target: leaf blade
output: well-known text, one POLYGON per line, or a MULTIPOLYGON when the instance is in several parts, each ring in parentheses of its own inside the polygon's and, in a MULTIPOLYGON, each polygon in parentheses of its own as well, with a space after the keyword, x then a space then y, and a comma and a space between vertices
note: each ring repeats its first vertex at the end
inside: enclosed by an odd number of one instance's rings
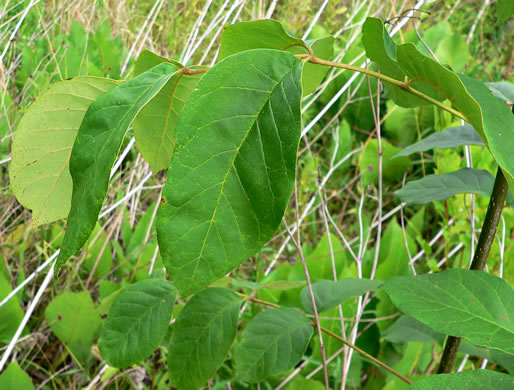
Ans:
POLYGON ((177 71, 177 67, 169 63, 164 63, 157 66, 133 79, 114 88, 96 100, 88 109, 75 140, 70 160, 70 170, 73 180, 73 192, 70 212, 68 216, 68 226, 56 265, 58 269, 85 243, 94 227, 108 188, 110 171, 129 125, 144 105, 153 98, 173 75, 177 71))
POLYGON ((159 344, 166 334, 174 307, 176 290, 172 284, 163 279, 146 279, 128 286, 117 295, 113 303, 106 320, 98 343, 102 356, 111 366, 120 368, 132 365, 148 357, 159 344))
POLYGON ((514 293, 508 284, 501 279, 481 271, 474 271, 458 269, 453 269, 434 274, 394 277, 385 283, 384 288, 399 309, 429 326, 437 332, 464 338, 474 344, 500 350, 514 355, 514 293))
MULTIPOLYGON (((372 291, 381 287, 384 281, 377 280, 350 278, 338 281, 326 280, 320 280, 312 285, 316 306, 318 312, 323 312, 338 305, 347 299, 359 296, 369 291, 372 291)), ((314 312, 309 291, 307 286, 301 290, 301 301, 304 308, 308 313, 313 314, 314 312)))
POLYGON ((232 344, 236 334, 239 311, 242 301, 240 297, 229 289, 213 287, 202 291, 191 298, 179 315, 174 326, 168 357, 168 368, 173 384, 181 389, 196 389, 202 387, 215 372, 223 362, 232 344))
POLYGON ((407 387, 410 390, 436 390, 459 389, 480 390, 488 388, 488 389, 505 390, 512 389, 514 385, 514 380, 511 376, 490 370, 481 369, 463 371, 451 374, 443 374, 433 375, 416 381, 407 387))
POLYGON ((266 310, 257 314, 248 324, 243 332, 241 341, 235 351, 236 371, 241 380, 253 383, 259 382, 270 376, 290 369, 300 360, 313 334, 313 330, 307 317, 298 310, 284 307, 279 307, 266 310))
POLYGON ((76 135, 86 111, 92 102, 115 86, 118 82, 97 77, 77 77, 70 80, 63 80, 51 86, 31 105, 22 118, 15 134, 12 150, 12 159, 9 172, 12 189, 19 202, 24 206, 32 210, 33 225, 37 226, 55 221, 66 217, 70 209, 72 193, 72 179, 69 170, 69 162, 71 151, 76 135))
POLYGON ((470 125, 467 124, 463 126, 452 127, 440 132, 437 132, 425 138, 420 141, 408 146, 394 156, 394 158, 402 156, 407 156, 416 152, 423 152, 435 148, 439 148, 443 149, 452 148, 463 145, 484 145, 482 140, 474 128, 470 125))
POLYGON ((205 74, 182 111, 177 126, 177 149, 171 164, 157 218, 158 240, 163 260, 172 280, 183 296, 196 291, 221 277, 259 250, 269 239, 279 225, 292 190, 295 173, 296 155, 300 134, 301 62, 289 53, 272 50, 252 50, 228 57, 205 74), (239 79, 234 78, 234 69, 238 69, 239 79))
MULTIPOLYGON (((474 168, 464 168, 457 171, 443 174, 434 174, 428 175, 421 179, 408 182, 403 188, 395 192, 403 202, 419 205, 426 204, 430 202, 447 199, 459 193, 472 193, 490 197, 494 183, 494 178, 488 171, 474 168)), ((510 197, 509 204, 513 200, 510 197)))

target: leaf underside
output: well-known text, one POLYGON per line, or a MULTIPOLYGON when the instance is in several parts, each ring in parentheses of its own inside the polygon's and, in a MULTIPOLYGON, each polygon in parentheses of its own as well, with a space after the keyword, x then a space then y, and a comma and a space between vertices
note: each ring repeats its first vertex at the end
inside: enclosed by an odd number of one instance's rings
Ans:
POLYGON ((37 226, 55 221, 66 217, 70 209, 72 193, 72 179, 69 170, 69 161, 72 147, 79 128, 87 109, 93 101, 118 84, 116 81, 97 77, 77 77, 70 80, 64 80, 54 84, 48 89, 31 105, 22 118, 16 131, 12 148, 12 159, 9 170, 10 180, 13 192, 22 205, 32 210, 32 226, 37 226))
POLYGON ((228 57, 204 75, 181 112, 177 125, 177 148, 169 170, 157 221, 158 240, 164 263, 173 281, 183 296, 197 291, 226 274, 255 253, 270 239, 279 225, 292 191, 295 175, 296 156, 301 128, 300 104, 301 92, 300 80, 302 63, 289 53, 272 50, 250 50, 228 57))

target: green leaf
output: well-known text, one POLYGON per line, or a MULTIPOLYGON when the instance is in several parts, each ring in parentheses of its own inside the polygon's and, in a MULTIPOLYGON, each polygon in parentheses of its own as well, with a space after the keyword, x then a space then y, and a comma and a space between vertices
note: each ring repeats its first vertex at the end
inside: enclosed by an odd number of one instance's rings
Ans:
POLYGON ((272 50, 252 50, 230 56, 212 68, 200 81, 181 112, 177 125, 177 149, 171 163, 157 220, 158 239, 163 261, 173 281, 183 296, 197 291, 223 276, 258 251, 272 236, 280 224, 294 184, 296 157, 301 127, 300 108, 301 92, 300 79, 302 63, 289 53, 272 50))
MULTIPOLYGON (((385 140, 382 140, 382 170, 384 179, 394 182, 401 180, 406 170, 411 166, 411 162, 408 157, 394 158, 394 156, 401 150, 385 140)), ((378 166, 378 141, 375 139, 370 140, 362 154, 361 161, 359 167, 362 177, 362 181, 364 185, 373 184, 377 185, 379 173, 378 166)))
POLYGON ((163 63, 140 75, 114 88, 96 100, 89 108, 82 122, 73 147, 70 162, 70 170, 73 180, 73 191, 71 209, 68 218, 68 226, 57 262, 58 269, 86 242, 95 225, 108 188, 110 172, 129 126, 139 112, 164 86, 177 71, 177 67, 169 63, 163 63))
POLYGON ((500 390, 511 390, 514 386, 514 377, 494 371, 482 369, 473 370, 463 371, 450 374, 442 374, 429 376, 416 381, 407 387, 410 390, 452 390, 456 389, 477 390, 489 389, 500 390))
POLYGON ((136 60, 133 72, 133 77, 136 77, 141 74, 155 66, 165 62, 169 62, 181 69, 183 67, 180 63, 166 58, 158 55, 148 50, 143 50, 136 60))
POLYGON ((474 344, 500 350, 514 355, 514 294, 511 287, 502 279, 481 271, 474 271, 458 269, 453 269, 434 274, 394 277, 385 283, 384 287, 395 305, 402 311, 431 327, 434 331, 466 339, 474 344))
POLYGON ((498 0, 496 5, 497 17, 498 15, 497 25, 502 25, 510 19, 514 14, 514 2, 511 0, 498 0))
MULTIPOLYGON (((496 98, 486 86, 481 81, 462 75, 458 75, 467 90, 472 97, 480 106, 479 114, 481 114, 480 121, 474 119, 470 122, 480 133, 480 129, 484 134, 490 151, 493 156, 504 172, 511 188, 514 188, 514 147, 514 117, 508 105, 496 98)), ((471 119, 471 115, 465 111, 461 110, 467 117, 471 119)))
POLYGON ((136 145, 142 156, 149 164, 154 173, 169 167, 175 146, 175 129, 178 117, 189 96, 203 75, 202 73, 193 74, 189 75, 183 72, 177 72, 173 76, 159 92, 139 113, 134 121, 133 127, 136 141, 136 145))
POLYGON ((418 342, 431 343, 435 340, 439 339, 440 334, 439 334, 421 322, 412 317, 405 315, 403 315, 389 327, 385 331, 381 333, 384 339, 392 343, 404 344, 410 342, 418 342))
POLYGON ((431 59, 422 55, 412 44, 405 44, 397 47, 398 62, 410 80, 418 80, 411 84, 415 89, 422 90, 421 86, 435 84, 443 95, 466 117, 468 122, 475 128, 483 140, 488 146, 495 159, 502 168, 510 184, 514 183, 514 154, 510 152, 514 149, 514 138, 511 131, 514 126, 514 117, 506 104, 495 98, 485 85, 481 82, 463 75, 458 75, 431 59))
MULTIPOLYGON (((394 46, 394 42, 389 44, 385 43, 383 37, 384 33, 382 23, 379 19, 368 18, 363 29, 364 34, 363 41, 367 41, 366 51, 369 57, 379 63, 382 72, 402 81, 405 74, 410 81, 410 86, 415 89, 438 100, 448 99, 467 119, 488 146, 492 154, 505 173, 510 185, 514 185, 514 154, 510 151, 514 150, 514 137, 511 130, 514 126, 514 118, 507 105, 496 99, 483 83, 463 75, 458 75, 430 58, 420 53, 412 43, 394 46), (394 66, 398 65, 402 73, 398 73, 396 68, 396 74, 387 74, 380 61, 392 61, 394 66)), ((399 105, 403 105, 403 101, 398 101, 401 97, 392 95, 393 100, 399 105)))
POLYGON ((491 91, 494 96, 505 102, 514 102, 514 84, 510 82, 506 81, 502 81, 498 82, 491 82, 485 83, 491 91))
POLYGON ((287 33, 281 23, 275 20, 267 19, 232 24, 226 27, 221 38, 219 54, 218 59, 222 60, 227 57, 243 51, 261 48, 266 49, 286 50, 293 47, 299 48, 304 54, 308 54, 307 44, 302 40, 293 37, 287 33))
MULTIPOLYGON (((380 72, 397 80, 403 81, 405 77, 405 73, 401 68, 397 61, 397 46, 384 28, 384 24, 380 19, 368 17, 365 22, 362 29, 362 41, 368 58, 378 64, 380 68, 380 72)), ((391 98, 401 107, 414 107, 429 104, 423 100, 392 85, 385 83, 385 86, 391 98)))
POLYGON ((110 366, 121 368, 129 366, 147 358, 160 344, 168 329, 175 302, 176 288, 165 279, 152 279, 143 280, 128 286, 116 296, 104 325, 98 344, 102 356, 110 366))
MULTIPOLYGON (((329 67, 322 65, 314 64, 307 62, 304 66, 302 78, 303 90, 303 95, 305 96, 315 91, 316 89, 321 83, 329 70, 329 67)), ((315 40, 306 42, 316 57, 327 60, 331 60, 333 55, 333 48, 335 40, 333 36, 327 36, 315 40)))
MULTIPOLYGON (((382 286, 383 281, 377 280, 349 278, 340 281, 324 280, 320 280, 312 285, 316 306, 318 312, 323 312, 342 303, 344 300, 362 295, 366 292, 378 289, 382 286)), ((301 301, 304 308, 310 314, 314 313, 310 294, 307 286, 301 291, 301 301)))
POLYGON ((95 77, 78 77, 74 79, 57 82, 44 92, 29 108, 21 119, 15 134, 12 150, 12 159, 9 172, 12 189, 19 202, 25 207, 32 209, 32 222, 34 226, 49 223, 66 217, 70 209, 72 193, 72 179, 68 168, 71 150, 80 125, 87 110, 92 102, 116 85, 116 81, 95 77))
POLYGON ((174 326, 168 354, 168 366, 170 378, 173 385, 180 389, 188 389, 195 390, 201 388, 223 363, 235 337, 238 323, 239 311, 242 300, 237 294, 225 288, 213 287, 204 290, 193 296, 180 313, 174 326))
POLYGON ((472 126, 465 124, 464 126, 452 127, 440 132, 436 132, 416 143, 410 145, 394 156, 394 158, 402 156, 406 156, 416 152, 423 152, 435 148, 440 148, 445 149, 452 148, 463 145, 485 145, 476 131, 472 126))
POLYGON ((468 45, 458 32, 444 37, 439 43, 435 55, 440 63, 450 65, 454 72, 461 72, 467 63, 469 54, 468 45))
POLYGON ((79 362, 84 363, 90 355, 90 349, 96 337, 102 322, 87 291, 77 293, 67 292, 59 295, 52 300, 45 310, 46 319, 55 335, 67 346, 73 355, 79 362))
POLYGON ((237 374, 240 379, 247 382, 254 383, 262 381, 268 377, 285 371, 295 366, 302 357, 307 347, 313 332, 309 319, 301 312, 291 308, 279 307, 263 311, 256 315, 247 325, 243 332, 240 344, 235 348, 235 365, 237 374))
MULTIPOLYGON (((1 307, 0 308, 0 318, 2 319, 0 322, 0 343, 8 344, 14 335, 23 318, 23 312, 16 296, 14 296, 1 307)), ((0 302, 12 291, 11 286, 7 279, 0 272, 0 302)), ((0 255, 0 260, 3 261, 3 260, 0 255)))
MULTIPOLYGON (((335 38, 328 36, 305 42, 298 38, 293 37, 287 33, 281 23, 275 20, 266 19, 248 22, 244 22, 230 25, 223 32, 220 45, 219 58, 221 60, 229 56, 243 51, 255 49, 273 49, 286 51, 296 54, 308 54, 310 49, 316 57, 328 60, 332 58, 333 52, 333 46, 335 38)), ((303 94, 304 96, 314 91, 319 85, 329 70, 328 66, 305 63, 302 75, 303 94)))
POLYGON ((387 100, 386 105, 388 114, 384 122, 383 135, 393 143, 399 146, 406 146, 414 142, 418 139, 418 135, 422 130, 435 127, 434 118, 435 106, 425 106, 413 108, 405 108, 397 106, 392 100, 387 100))
POLYGON ((0 389, 4 389, 9 390, 9 389, 24 390, 34 390, 33 384, 29 375, 22 370, 19 366, 17 362, 12 362, 4 372, 0 376, 0 389))
MULTIPOLYGON (((459 193, 472 193, 485 196, 490 196, 494 185, 494 178, 488 171, 474 168, 464 168, 457 171, 443 174, 434 174, 428 175, 418 180, 410 181, 401 189, 395 192, 403 202, 420 205, 435 201, 447 199, 459 193)), ((507 200, 508 204, 512 204, 512 196, 508 193, 507 200)))

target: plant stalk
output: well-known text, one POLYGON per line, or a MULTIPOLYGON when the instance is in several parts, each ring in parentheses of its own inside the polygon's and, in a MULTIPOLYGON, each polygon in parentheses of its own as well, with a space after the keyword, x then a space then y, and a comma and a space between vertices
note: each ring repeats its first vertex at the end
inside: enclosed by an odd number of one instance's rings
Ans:
MULTIPOLYGON (((471 270, 483 270, 486 264, 494 239, 501 215, 503 207, 508 191, 508 184, 501 168, 498 168, 492 193, 485 218, 474 255, 470 267, 471 270)), ((453 367, 461 340, 460 337, 449 336, 446 341, 445 347, 443 353, 437 373, 450 373, 453 367)))
POLYGON ((407 92, 412 94, 440 108, 441 109, 450 113, 465 121, 469 122, 469 120, 460 112, 450 107, 445 106, 443 103, 426 95, 419 91, 410 87, 409 80, 405 81, 400 81, 380 73, 367 69, 342 63, 324 60, 314 56, 306 54, 295 55, 297 58, 302 59, 314 64, 336 67, 369 75, 396 86, 407 92))

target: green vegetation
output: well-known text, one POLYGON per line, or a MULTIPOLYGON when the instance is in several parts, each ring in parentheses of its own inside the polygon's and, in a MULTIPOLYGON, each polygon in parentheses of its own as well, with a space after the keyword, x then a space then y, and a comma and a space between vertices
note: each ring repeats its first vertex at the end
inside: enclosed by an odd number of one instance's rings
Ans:
POLYGON ((0 388, 203 389, 364 389, 513 388, 514 302, 513 234, 514 134, 512 59, 512 10, 507 2, 435 2, 418 9, 401 9, 397 3, 359 2, 258 1, 94 2, 88 7, 62 2, 28 1, 0 5, 0 83, 2 87, 0 120, 0 388))

